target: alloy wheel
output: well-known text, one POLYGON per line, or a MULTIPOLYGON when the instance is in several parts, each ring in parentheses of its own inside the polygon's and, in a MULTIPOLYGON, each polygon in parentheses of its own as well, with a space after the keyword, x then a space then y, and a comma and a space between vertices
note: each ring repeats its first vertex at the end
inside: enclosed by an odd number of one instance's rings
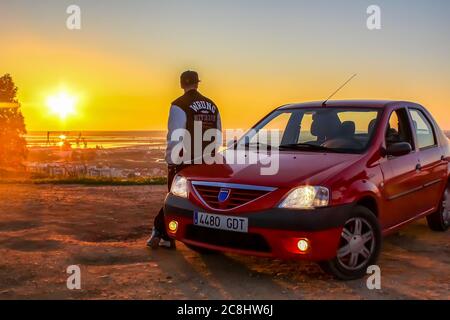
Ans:
POLYGON ((369 222, 363 218, 357 217, 347 221, 342 231, 340 245, 337 254, 338 263, 347 270, 357 270, 364 266, 371 258, 375 249, 375 234, 373 229, 369 222))

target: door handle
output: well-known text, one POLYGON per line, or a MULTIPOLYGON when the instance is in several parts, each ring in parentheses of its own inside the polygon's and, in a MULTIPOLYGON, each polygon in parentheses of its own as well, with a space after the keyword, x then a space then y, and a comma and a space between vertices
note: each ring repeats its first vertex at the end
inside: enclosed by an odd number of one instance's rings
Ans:
POLYGON ((420 163, 416 165, 416 171, 421 171, 422 170, 422 166, 420 163))

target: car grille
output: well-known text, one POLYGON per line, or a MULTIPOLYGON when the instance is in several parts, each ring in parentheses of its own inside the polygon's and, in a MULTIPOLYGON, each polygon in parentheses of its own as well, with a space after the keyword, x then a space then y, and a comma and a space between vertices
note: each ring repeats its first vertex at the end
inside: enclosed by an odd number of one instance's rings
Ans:
POLYGON ((239 187, 239 185, 230 185, 225 187, 218 185, 217 186, 211 185, 206 185, 193 183, 193 186, 198 195, 205 204, 214 209, 225 210, 229 210, 238 207, 255 200, 267 194, 273 190, 273 188, 259 187, 254 186, 254 189, 239 187), (230 194, 227 200, 223 202, 219 202, 219 194, 222 189, 226 189, 229 190, 230 194))
POLYGON ((243 233, 221 230, 210 229, 193 225, 188 225, 186 231, 185 239, 222 247, 257 252, 270 253, 271 249, 266 240, 260 234, 243 233))

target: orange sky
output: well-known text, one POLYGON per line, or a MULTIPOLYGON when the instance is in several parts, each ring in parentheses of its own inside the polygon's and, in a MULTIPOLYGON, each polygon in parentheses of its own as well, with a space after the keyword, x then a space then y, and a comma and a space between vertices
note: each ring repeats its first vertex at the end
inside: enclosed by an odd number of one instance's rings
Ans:
POLYGON ((240 2, 240 10, 236 10, 236 3, 200 1, 160 3, 135 0, 127 7, 115 1, 108 10, 90 1, 79 1, 82 9, 82 31, 69 31, 65 27, 67 1, 43 1, 40 8, 24 6, 25 1, 1 5, 0 15, 7 11, 9 15, 0 20, 0 36, 5 44, 0 51, 0 73, 11 73, 19 89, 19 97, 29 130, 138 130, 165 129, 168 110, 171 101, 181 94, 178 84, 179 73, 189 68, 199 71, 202 80, 201 91, 215 101, 221 110, 224 126, 228 128, 247 128, 275 107, 287 103, 324 99, 354 72, 359 76, 338 95, 338 99, 353 98, 395 99, 416 101, 429 108, 443 128, 450 129, 449 104, 450 99, 449 22, 443 11, 450 8, 448 2, 439 3, 443 8, 430 8, 421 2, 399 1, 394 4, 382 0, 383 28, 379 31, 369 31, 365 26, 367 4, 362 1, 349 1, 339 6, 320 1, 316 5, 309 2, 273 1, 254 7, 255 2, 240 2), (63 121, 48 110, 46 99, 64 90, 77 98, 76 113, 63 121), (408 3, 409 11, 403 11, 408 3))

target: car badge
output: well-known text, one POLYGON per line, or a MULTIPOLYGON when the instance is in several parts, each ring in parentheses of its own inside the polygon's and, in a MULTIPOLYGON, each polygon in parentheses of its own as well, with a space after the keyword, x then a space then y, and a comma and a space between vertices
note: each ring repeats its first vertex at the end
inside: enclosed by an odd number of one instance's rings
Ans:
POLYGON ((223 203, 227 201, 231 193, 231 190, 226 188, 221 188, 218 195, 218 199, 219 203, 223 203))

